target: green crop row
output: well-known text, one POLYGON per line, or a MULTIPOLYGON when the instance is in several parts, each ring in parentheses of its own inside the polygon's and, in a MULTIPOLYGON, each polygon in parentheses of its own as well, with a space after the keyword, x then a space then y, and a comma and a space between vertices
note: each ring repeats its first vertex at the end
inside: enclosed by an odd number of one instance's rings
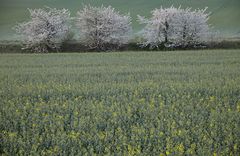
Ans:
POLYGON ((230 50, 226 51, 186 51, 159 53, 160 52, 117 53, 61 54, 31 55, 1 55, 0 60, 0 142, 0 151, 2 155, 240 155, 240 149, 240 58, 239 50, 230 50))

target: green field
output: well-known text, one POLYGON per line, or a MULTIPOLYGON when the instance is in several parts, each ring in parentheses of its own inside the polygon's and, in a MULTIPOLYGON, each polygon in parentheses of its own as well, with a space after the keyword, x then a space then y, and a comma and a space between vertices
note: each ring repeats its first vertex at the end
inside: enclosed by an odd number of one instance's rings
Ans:
POLYGON ((126 13, 130 12, 133 19, 133 27, 135 32, 139 31, 141 27, 136 21, 137 14, 149 16, 150 15, 150 11, 161 6, 168 7, 172 5, 177 7, 181 5, 183 8, 187 7, 198 8, 202 8, 209 7, 208 11, 212 13, 210 20, 210 24, 215 27, 215 30, 219 30, 221 34, 226 37, 240 37, 240 19, 239 21, 240 13, 240 0, 146 0, 83 0, 0 0, 0 40, 8 40, 17 39, 12 28, 17 22, 21 22, 29 18, 27 8, 37 8, 47 6, 55 7, 60 8, 68 8, 72 12, 72 16, 75 16, 77 11, 85 4, 91 4, 96 6, 105 5, 111 5, 122 12, 122 13, 126 13))
POLYGON ((164 155, 240 155, 240 50, 206 50, 202 51, 143 52, 88 53, 58 54, 0 54, 0 155, 84 155, 88 154, 109 155, 164 155))

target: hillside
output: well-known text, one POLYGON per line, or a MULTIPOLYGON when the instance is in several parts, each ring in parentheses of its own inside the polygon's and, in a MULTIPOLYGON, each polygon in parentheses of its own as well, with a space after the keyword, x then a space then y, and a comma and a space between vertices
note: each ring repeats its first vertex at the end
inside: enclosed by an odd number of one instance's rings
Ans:
POLYGON ((25 8, 37 8, 45 6, 55 7, 60 8, 67 8, 72 11, 72 16, 74 16, 77 10, 81 8, 83 4, 90 4, 98 6, 102 4, 107 5, 111 5, 119 10, 123 13, 127 13, 130 12, 133 19, 133 26, 136 33, 141 27, 135 20, 137 15, 138 14, 142 15, 149 16, 151 10, 155 8, 159 8, 161 6, 167 7, 172 5, 185 7, 202 8, 209 7, 208 11, 213 13, 210 19, 210 23, 214 26, 216 30, 220 31, 221 35, 227 37, 240 37, 240 19, 239 21, 240 13, 240 0, 180 0, 141 0, 102 0, 67 0, 0 0, 0 40, 4 40, 15 39, 14 30, 13 32, 12 27, 18 22, 22 22, 28 18, 28 12, 25 8))

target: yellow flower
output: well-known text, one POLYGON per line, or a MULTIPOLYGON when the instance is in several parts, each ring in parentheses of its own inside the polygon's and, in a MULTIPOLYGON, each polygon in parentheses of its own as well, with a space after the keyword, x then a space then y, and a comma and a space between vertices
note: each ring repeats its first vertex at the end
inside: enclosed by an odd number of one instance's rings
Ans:
POLYGON ((74 114, 74 115, 78 116, 76 115, 79 115, 79 112, 75 111, 74 114))
POLYGON ((145 101, 145 99, 143 98, 139 100, 140 103, 144 103, 145 101))
POLYGON ((36 111, 40 111, 40 108, 35 108, 36 111))
POLYGON ((56 117, 59 119, 63 119, 63 116, 59 115, 56 117))
POLYGON ((160 132, 159 135, 162 136, 165 134, 162 132, 160 132))
POLYGON ((234 146, 234 150, 237 151, 238 149, 238 147, 236 143, 234 146))
POLYGON ((8 132, 8 136, 11 138, 13 138, 17 136, 17 133, 13 132, 8 132))
POLYGON ((101 132, 99 133, 99 137, 102 141, 104 139, 106 135, 105 132, 101 132))
POLYGON ((210 98, 209 98, 211 102, 215 101, 215 96, 210 96, 210 98))
POLYGON ((180 130, 178 130, 178 135, 181 136, 182 135, 182 131, 180 130))
POLYGON ((128 145, 128 154, 131 156, 135 155, 139 155, 141 153, 140 148, 141 147, 134 147, 130 145, 128 145))
POLYGON ((77 139, 80 135, 80 133, 78 132, 71 131, 68 136, 69 136, 69 138, 73 139, 77 139))
POLYGON ((182 143, 177 146, 177 150, 181 153, 184 153, 184 145, 182 143))
POLYGON ((237 109, 238 112, 240 112, 240 102, 238 102, 237 109))
POLYGON ((117 113, 115 112, 113 112, 113 117, 116 117, 117 115, 117 113))
POLYGON ((150 101, 150 108, 152 108, 152 110, 155 106, 155 101, 153 97, 150 101))

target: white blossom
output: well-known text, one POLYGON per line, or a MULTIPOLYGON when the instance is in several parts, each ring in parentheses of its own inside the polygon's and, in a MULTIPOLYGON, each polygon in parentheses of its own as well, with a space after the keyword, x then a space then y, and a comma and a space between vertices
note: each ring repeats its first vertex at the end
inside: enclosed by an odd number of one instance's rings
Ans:
POLYGON ((207 36, 209 32, 209 26, 207 22, 208 20, 208 14, 205 13, 206 9, 198 9, 193 11, 189 8, 185 9, 172 7, 164 9, 165 8, 156 9, 152 11, 152 17, 149 19, 139 16, 138 17, 140 24, 146 24, 145 28, 139 33, 144 40, 140 43, 143 47, 150 46, 150 48, 153 48, 161 46, 168 47, 176 47, 180 46, 183 47, 190 46, 194 46, 203 43, 207 36))
POLYGON ((178 23, 177 35, 177 39, 175 43, 183 47, 190 46, 195 46, 205 42, 207 40, 210 33, 210 29, 208 23, 208 19, 209 14, 205 13, 206 9, 199 9, 192 11, 191 12, 191 8, 186 8, 188 9, 182 10, 180 12, 179 18, 177 22, 178 23))
POLYGON ((69 21, 70 17, 70 12, 66 9, 60 9, 45 7, 47 8, 41 9, 28 9, 30 14, 31 19, 27 22, 22 23, 18 24, 15 28, 16 32, 20 34, 24 39, 25 49, 30 49, 35 52, 46 52, 50 50, 57 50, 59 49, 61 44, 66 38, 69 32, 70 28, 68 21, 69 21))
POLYGON ((88 46, 92 49, 103 50, 107 50, 113 48, 110 46, 115 46, 115 48, 119 47, 123 44, 125 44, 128 42, 130 34, 132 30, 131 25, 131 19, 129 15, 122 15, 113 8, 111 6, 107 7, 102 6, 100 7, 95 7, 88 5, 81 10, 77 13, 77 17, 76 18, 77 22, 76 24, 79 29, 81 35, 86 46, 88 46))

